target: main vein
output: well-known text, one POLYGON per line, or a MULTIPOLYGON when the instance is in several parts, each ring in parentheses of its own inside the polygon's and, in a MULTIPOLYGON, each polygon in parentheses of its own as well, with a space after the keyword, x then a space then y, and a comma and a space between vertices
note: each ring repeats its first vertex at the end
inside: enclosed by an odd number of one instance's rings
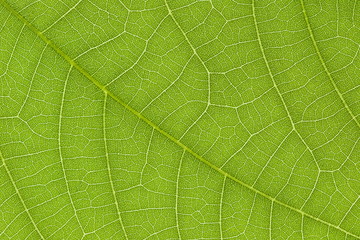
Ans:
POLYGON ((251 190, 267 199, 292 210, 302 215, 324 224, 330 226, 343 232, 353 237, 360 238, 360 236, 351 233, 340 227, 316 217, 303 211, 291 206, 276 199, 264 193, 250 185, 242 181, 210 162, 174 137, 158 126, 153 122, 144 116, 139 112, 130 106, 110 91, 103 85, 91 75, 68 55, 63 51, 53 42, 49 39, 40 31, 11 6, 4 0, 0 0, 3 6, 11 12, 15 16, 25 24, 32 31, 39 37, 47 44, 51 47, 60 55, 71 65, 75 68, 98 87, 101 90, 106 94, 112 98, 126 109, 135 115, 140 119, 152 127, 160 133, 188 152, 200 161, 202 162, 224 176, 251 190))

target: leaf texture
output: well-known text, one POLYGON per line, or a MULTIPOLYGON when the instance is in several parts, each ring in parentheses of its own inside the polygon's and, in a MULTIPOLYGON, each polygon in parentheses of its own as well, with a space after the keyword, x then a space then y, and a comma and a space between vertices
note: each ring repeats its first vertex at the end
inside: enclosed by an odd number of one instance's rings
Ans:
POLYGON ((0 0, 0 77, 1 81, 0 150, 0 239, 360 239, 360 3, 355 0, 181 0, 105 0, 30 1, 0 0))

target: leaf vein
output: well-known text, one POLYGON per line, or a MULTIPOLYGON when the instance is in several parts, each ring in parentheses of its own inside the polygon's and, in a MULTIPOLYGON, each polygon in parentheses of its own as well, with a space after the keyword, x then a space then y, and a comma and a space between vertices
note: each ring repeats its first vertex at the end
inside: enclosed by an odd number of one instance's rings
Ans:
POLYGON ((358 127, 360 128, 360 122, 359 122, 347 103, 344 98, 338 87, 327 66, 323 58, 317 43, 312 29, 310 23, 309 18, 306 11, 304 3, 304 0, 301 0, 301 6, 303 11, 302 11, 304 16, 308 31, 310 35, 312 42, 317 54, 322 66, 328 77, 337 94, 341 100, 342 103, 351 117, 355 122, 358 127))
POLYGON ((262 196, 271 201, 273 201, 280 205, 290 209, 300 214, 327 225, 356 238, 360 238, 360 237, 342 228, 324 220, 318 218, 297 208, 293 207, 274 198, 244 182, 213 164, 201 156, 177 139, 158 126, 150 120, 141 114, 136 110, 130 106, 111 92, 91 75, 68 55, 64 52, 54 43, 43 34, 32 24, 28 21, 18 12, 4 0, 1 0, 1 2, 5 8, 6 8, 28 27, 46 43, 50 46, 72 66, 74 67, 81 73, 98 87, 102 91, 107 94, 126 109, 133 114, 146 123, 152 127, 167 138, 172 141, 199 160, 225 177, 229 178, 241 185, 251 190, 255 193, 262 196))

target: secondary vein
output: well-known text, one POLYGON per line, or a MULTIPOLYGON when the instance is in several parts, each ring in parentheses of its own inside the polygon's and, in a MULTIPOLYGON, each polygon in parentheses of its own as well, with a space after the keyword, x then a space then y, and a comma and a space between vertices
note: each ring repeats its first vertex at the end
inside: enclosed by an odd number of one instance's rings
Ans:
POLYGON ((262 196, 269 200, 292 210, 302 215, 324 224, 332 227, 353 237, 360 238, 360 237, 354 234, 349 232, 342 228, 331 223, 325 221, 303 211, 295 208, 272 197, 266 194, 246 183, 240 180, 234 176, 221 169, 217 166, 213 164, 184 144, 151 121, 111 92, 91 75, 82 67, 68 55, 63 51, 53 42, 49 39, 40 31, 32 24, 6 2, 6 0, 0 0, 3 6, 7 9, 22 22, 39 37, 46 43, 51 47, 71 65, 75 68, 98 87, 101 90, 106 94, 112 98, 130 112, 149 125, 163 135, 188 152, 200 161, 204 163, 208 166, 224 176, 253 191, 257 194, 262 196))
POLYGON ((360 129, 360 123, 357 119, 353 112, 351 110, 341 93, 335 82, 335 81, 330 73, 321 54, 317 43, 316 42, 313 31, 310 24, 305 7, 304 0, 301 0, 301 6, 303 11, 302 11, 306 22, 308 31, 314 47, 322 66, 328 77, 337 94, 341 100, 345 108, 360 129))

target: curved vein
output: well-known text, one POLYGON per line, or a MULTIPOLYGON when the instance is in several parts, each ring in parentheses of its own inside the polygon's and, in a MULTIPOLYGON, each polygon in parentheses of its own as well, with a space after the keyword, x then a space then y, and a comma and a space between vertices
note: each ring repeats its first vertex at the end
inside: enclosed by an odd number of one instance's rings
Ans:
POLYGON ((0 157, 2 161, 2 165, 3 165, 8 176, 15 190, 18 197, 19 197, 20 201, 24 208, 24 209, 28 216, 37 233, 38 233, 41 239, 45 239, 44 237, 37 226, 29 211, 29 210, 26 205, 19 191, 17 186, 16 185, 14 180, 5 162, 4 156, 3 158, 1 151, 0 153, 0 157))
MULTIPOLYGON (((312 190, 300 209, 301 211, 313 194, 315 190, 319 180, 320 176, 320 167, 316 159, 312 149, 309 146, 303 138, 297 129, 288 109, 287 105, 284 99, 276 82, 265 53, 265 51, 260 36, 260 32, 258 26, 258 24, 255 12, 255 0, 252 0, 252 8, 255 27, 256 32, 259 45, 262 55, 266 65, 267 70, 278 95, 280 98, 287 115, 291 123, 292 127, 292 129, 297 135, 306 148, 310 153, 315 163, 318 170, 315 182, 313 187, 312 190)), ((270 160, 266 163, 267 166, 267 164, 270 160)))
POLYGON ((74 202, 71 195, 70 190, 69 184, 66 173, 64 162, 61 145, 61 132, 62 122, 63 108, 65 96, 66 89, 70 73, 72 70, 73 66, 71 65, 67 74, 64 85, 60 108, 59 114, 58 139, 58 144, 59 154, 62 171, 65 181, 67 193, 68 194, 75 217, 84 236, 86 235, 78 217, 76 208, 75 207, 74 202))
POLYGON ((182 135, 179 139, 180 140, 184 137, 191 128, 202 118, 207 111, 211 103, 210 101, 211 97, 211 91, 210 76, 210 72, 208 68, 197 52, 196 49, 191 43, 189 39, 184 31, 181 27, 180 25, 173 14, 173 13, 167 2, 167 0, 163 0, 165 1, 165 4, 169 14, 177 27, 180 31, 184 37, 186 41, 192 50, 194 54, 199 60, 205 69, 207 74, 208 86, 207 100, 207 104, 205 108, 198 118, 194 121, 182 135))
POLYGON ((225 177, 229 178, 235 182, 249 189, 259 195, 267 199, 296 212, 302 215, 310 218, 314 220, 322 223, 330 227, 332 227, 348 235, 353 237, 360 238, 360 237, 342 228, 331 223, 318 218, 310 214, 289 205, 280 201, 242 181, 210 162, 206 159, 184 144, 178 139, 168 133, 153 122, 149 119, 144 116, 139 112, 130 106, 125 102, 111 92, 68 55, 42 33, 32 24, 28 21, 19 13, 8 4, 5 0, 1 0, 1 2, 5 8, 6 8, 15 16, 21 21, 26 24, 28 28, 41 38, 44 42, 48 44, 61 56, 72 66, 75 68, 87 78, 96 86, 102 91, 107 94, 127 110, 152 127, 164 136, 192 155, 199 160, 225 177))
POLYGON ((309 19, 305 8, 304 0, 301 0, 301 4, 302 10, 310 37, 312 41, 314 47, 318 56, 322 66, 328 77, 338 96, 340 97, 341 101, 353 120, 354 120, 358 127, 360 128, 360 122, 359 122, 354 114, 349 107, 347 103, 343 97, 342 94, 336 84, 326 65, 324 60, 321 54, 317 43, 316 42, 313 31, 310 25, 309 19))
POLYGON ((125 229, 121 215, 118 201, 115 190, 114 183, 112 176, 110 162, 109 156, 107 143, 106 138, 106 108, 107 98, 107 94, 105 94, 104 100, 104 104, 103 109, 104 107, 103 114, 103 129, 104 143, 106 162, 107 169, 108 171, 109 179, 111 187, 113 197, 117 212, 121 227, 124 233, 125 237, 125 239, 129 239, 127 235, 127 233, 125 229))
POLYGON ((179 199, 178 200, 179 192, 179 184, 181 171, 183 159, 185 154, 185 150, 184 150, 180 159, 177 176, 176 185, 175 208, 175 210, 176 226, 179 239, 182 239, 180 231, 179 217, 179 213, 178 209, 179 205, 178 203, 179 199))

